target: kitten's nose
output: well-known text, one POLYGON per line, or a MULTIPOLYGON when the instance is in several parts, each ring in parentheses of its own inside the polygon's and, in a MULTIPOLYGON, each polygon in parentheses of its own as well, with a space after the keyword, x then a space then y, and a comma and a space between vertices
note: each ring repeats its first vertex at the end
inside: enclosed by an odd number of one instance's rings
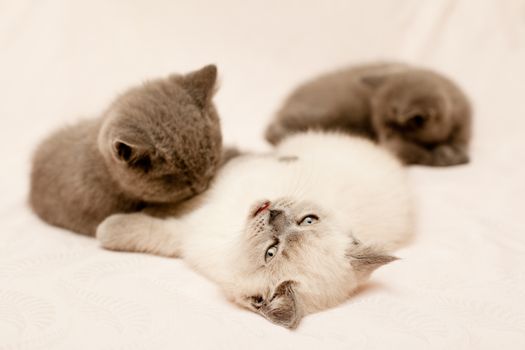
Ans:
POLYGON ((282 210, 270 209, 269 218, 269 223, 272 224, 277 220, 275 219, 277 219, 282 216, 283 212, 282 210))
POLYGON ((190 187, 194 195, 195 195, 199 194, 203 192, 208 188, 209 184, 210 183, 199 183, 191 185, 190 186, 190 187))
POLYGON ((209 184, 207 183, 201 183, 203 184, 198 184, 196 187, 197 191, 200 193, 206 190, 207 189, 209 184))

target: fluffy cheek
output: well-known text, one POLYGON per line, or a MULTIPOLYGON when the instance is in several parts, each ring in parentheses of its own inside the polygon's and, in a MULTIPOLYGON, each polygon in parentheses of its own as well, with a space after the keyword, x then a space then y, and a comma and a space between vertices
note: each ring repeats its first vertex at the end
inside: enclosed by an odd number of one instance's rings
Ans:
POLYGON ((333 307, 345 301, 358 286, 357 280, 348 260, 344 255, 344 251, 339 251, 338 247, 331 248, 325 245, 319 244, 315 246, 305 245, 301 251, 292 251, 289 253, 290 257, 290 263, 285 274, 293 277, 297 284, 297 291, 306 313, 310 313, 333 307))
POLYGON ((182 187, 173 185, 167 185, 158 181, 145 179, 144 178, 140 179, 137 179, 133 182, 136 184, 141 181, 145 184, 141 187, 135 185, 135 191, 141 190, 141 198, 147 201, 154 202, 176 202, 184 200, 189 198, 193 196, 193 192, 189 186, 182 187))
POLYGON ((143 200, 147 200, 146 198, 151 191, 148 179, 143 176, 141 176, 134 171, 130 170, 126 165, 120 164, 115 164, 114 170, 115 178, 118 179, 119 185, 128 193, 143 200))
POLYGON ((348 299, 358 286, 351 273, 345 271, 330 278, 316 279, 317 276, 313 275, 303 278, 299 278, 296 289, 302 303, 305 313, 312 313, 331 308, 336 306, 344 302, 348 299))

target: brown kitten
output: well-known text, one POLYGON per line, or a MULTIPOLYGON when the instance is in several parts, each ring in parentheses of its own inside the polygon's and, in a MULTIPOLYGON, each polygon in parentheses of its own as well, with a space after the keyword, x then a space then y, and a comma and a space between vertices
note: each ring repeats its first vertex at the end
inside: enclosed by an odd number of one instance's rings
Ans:
POLYGON ((117 98, 99 118, 84 121, 56 132, 46 139, 36 150, 31 176, 30 203, 35 212, 48 223, 88 235, 94 235, 97 225, 108 216, 115 213, 137 211, 151 203, 176 203, 189 198, 205 190, 216 171, 221 160, 222 144, 219 117, 211 100, 215 90, 217 70, 213 64, 185 75, 174 74, 164 79, 155 80, 129 90, 117 98))
POLYGON ((266 138, 274 145, 289 134, 310 129, 339 130, 372 138, 392 151, 407 164, 420 164, 434 166, 446 166, 467 163, 471 124, 471 109, 468 99, 458 86, 444 76, 432 71, 397 63, 382 63, 358 66, 325 75, 299 86, 287 99, 266 132, 266 138))

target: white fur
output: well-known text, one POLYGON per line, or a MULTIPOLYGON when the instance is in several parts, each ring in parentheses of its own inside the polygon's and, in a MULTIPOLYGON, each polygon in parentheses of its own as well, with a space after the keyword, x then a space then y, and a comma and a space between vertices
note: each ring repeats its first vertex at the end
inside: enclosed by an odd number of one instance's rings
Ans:
POLYGON ((358 274, 351 267, 347 253, 355 236, 364 245, 380 246, 384 250, 390 250, 398 247, 409 239, 412 233, 411 206, 405 173, 399 162, 386 152, 367 140, 343 135, 312 132, 293 136, 287 139, 277 147, 274 154, 265 156, 242 156, 232 160, 221 170, 208 191, 187 203, 189 210, 179 217, 162 220, 148 217, 143 214, 117 215, 108 218, 99 228, 97 236, 106 248, 143 251, 170 256, 179 255, 196 269, 218 283, 230 298, 242 305, 246 305, 245 296, 261 294, 269 296, 282 280, 294 280, 302 314, 336 305, 345 299, 362 282, 358 274), (247 239, 247 225, 255 202, 266 199, 272 202, 282 198, 288 198, 298 202, 314 203, 322 214, 323 228, 318 237, 306 237, 302 250, 293 260, 270 267, 253 266, 253 257, 264 256, 264 251, 251 251, 244 243, 247 239), (130 217, 134 217, 138 224, 130 224, 130 217))

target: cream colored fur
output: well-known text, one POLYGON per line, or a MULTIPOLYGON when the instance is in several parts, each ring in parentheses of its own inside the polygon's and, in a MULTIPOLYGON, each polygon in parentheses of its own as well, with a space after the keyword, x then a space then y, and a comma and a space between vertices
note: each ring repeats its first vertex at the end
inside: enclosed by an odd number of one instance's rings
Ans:
POLYGON ((209 190, 187 203, 179 216, 165 219, 154 218, 142 213, 113 215, 104 221, 97 230, 97 237, 106 249, 138 251, 183 258, 194 268, 219 284, 227 296, 237 303, 261 314, 274 322, 290 328, 295 327, 303 315, 337 305, 347 299, 375 268, 394 259, 385 254, 405 243, 412 234, 411 203, 404 170, 390 154, 364 139, 338 134, 306 133, 292 136, 281 143, 271 155, 238 157, 221 169, 209 190), (277 255, 269 261, 265 260, 266 251, 275 239, 279 241, 277 255), (298 224, 303 216, 313 214, 320 219, 311 225, 298 224), (271 221, 270 211, 282 213, 282 222, 271 221), (254 217, 256 211, 266 201, 270 201, 270 207, 254 217))

